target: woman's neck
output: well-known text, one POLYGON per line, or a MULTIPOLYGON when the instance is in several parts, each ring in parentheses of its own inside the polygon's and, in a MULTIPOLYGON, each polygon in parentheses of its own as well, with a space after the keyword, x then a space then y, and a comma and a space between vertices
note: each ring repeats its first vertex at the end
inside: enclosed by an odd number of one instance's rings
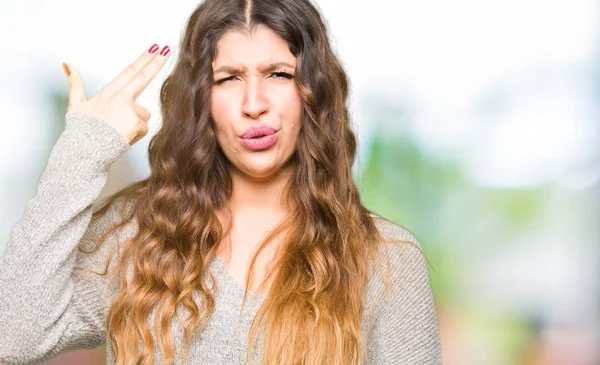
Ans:
POLYGON ((230 200, 230 204, 233 215, 244 214, 248 212, 260 215, 279 216, 284 215, 288 210, 284 203, 286 185, 292 173, 289 168, 279 170, 276 174, 269 177, 261 178, 257 178, 246 175, 235 169, 231 172, 233 187, 233 191, 230 200))

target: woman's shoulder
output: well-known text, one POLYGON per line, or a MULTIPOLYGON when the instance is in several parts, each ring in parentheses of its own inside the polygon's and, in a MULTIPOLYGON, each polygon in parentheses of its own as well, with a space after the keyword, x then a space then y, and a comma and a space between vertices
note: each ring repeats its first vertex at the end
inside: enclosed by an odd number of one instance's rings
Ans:
POLYGON ((424 255, 421 244, 416 235, 406 228, 390 220, 375 214, 370 213, 381 235, 384 240, 380 244, 381 249, 394 261, 398 261, 413 260, 424 255))
MULTIPOLYGON (((378 245, 377 254, 375 260, 375 272, 391 279, 392 285, 397 294, 406 290, 415 290, 429 294, 430 290, 430 283, 428 265, 428 261, 419 239, 408 229, 383 217, 371 214, 375 219, 376 225, 383 239, 378 245)), ((375 274, 375 281, 379 281, 382 278, 375 274)))
POLYGON ((377 259, 375 261, 375 270, 370 278, 369 295, 373 296, 386 282, 390 285, 384 307, 388 307, 392 311, 402 311, 399 307, 409 298, 422 301, 429 311, 433 306, 433 295, 429 276, 428 261, 420 242, 414 234, 406 228, 385 218, 372 214, 378 229, 384 241, 379 242, 377 259))

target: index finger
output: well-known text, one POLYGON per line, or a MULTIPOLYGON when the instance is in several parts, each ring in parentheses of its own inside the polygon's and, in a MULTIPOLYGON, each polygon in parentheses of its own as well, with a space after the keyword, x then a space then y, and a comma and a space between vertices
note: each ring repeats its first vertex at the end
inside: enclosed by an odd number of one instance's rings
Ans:
POLYGON ((138 98, 141 93, 142 93, 164 65, 169 57, 170 53, 170 46, 165 46, 156 57, 155 57, 122 88, 121 91, 127 98, 134 100, 138 98))
POLYGON ((128 66, 120 73, 110 82, 104 88, 109 94, 113 94, 120 90, 127 84, 143 69, 153 60, 158 53, 159 46, 155 44, 143 52, 133 63, 128 66))

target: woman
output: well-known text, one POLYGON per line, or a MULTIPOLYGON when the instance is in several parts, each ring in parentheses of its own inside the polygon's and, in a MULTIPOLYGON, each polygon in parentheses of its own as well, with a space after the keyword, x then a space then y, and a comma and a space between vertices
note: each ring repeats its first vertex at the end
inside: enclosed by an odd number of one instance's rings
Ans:
POLYGON ((104 186, 110 165, 148 132, 149 111, 134 102, 169 58, 169 48, 154 45, 88 101, 79 72, 72 66, 67 68, 70 90, 65 129, 52 151, 35 197, 27 203, 25 214, 13 229, 0 269, 0 362, 19 364, 48 359, 66 350, 96 347, 107 342, 107 364, 245 364, 441 364, 438 324, 424 256, 415 237, 406 230, 374 214, 362 206, 351 173, 357 147, 346 107, 348 78, 330 47, 322 17, 309 0, 207 0, 197 7, 188 21, 175 68, 161 87, 162 127, 149 143, 150 176, 110 196, 98 210, 92 206, 104 186), (252 299, 250 307, 244 307, 248 296, 252 299))

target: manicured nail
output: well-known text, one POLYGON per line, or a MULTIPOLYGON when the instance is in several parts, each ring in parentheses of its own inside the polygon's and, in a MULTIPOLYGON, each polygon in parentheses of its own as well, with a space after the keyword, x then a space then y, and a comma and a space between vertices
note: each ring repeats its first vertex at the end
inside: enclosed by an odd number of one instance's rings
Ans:
POLYGON ((155 45, 152 45, 148 51, 150 53, 154 53, 158 50, 159 46, 157 44, 153 44, 155 45))
POLYGON ((170 52, 170 50, 169 46, 164 46, 160 53, 160 55, 165 56, 170 52))
POLYGON ((62 65, 63 69, 67 76, 70 76, 70 70, 66 64, 64 63, 62 63, 62 65))

